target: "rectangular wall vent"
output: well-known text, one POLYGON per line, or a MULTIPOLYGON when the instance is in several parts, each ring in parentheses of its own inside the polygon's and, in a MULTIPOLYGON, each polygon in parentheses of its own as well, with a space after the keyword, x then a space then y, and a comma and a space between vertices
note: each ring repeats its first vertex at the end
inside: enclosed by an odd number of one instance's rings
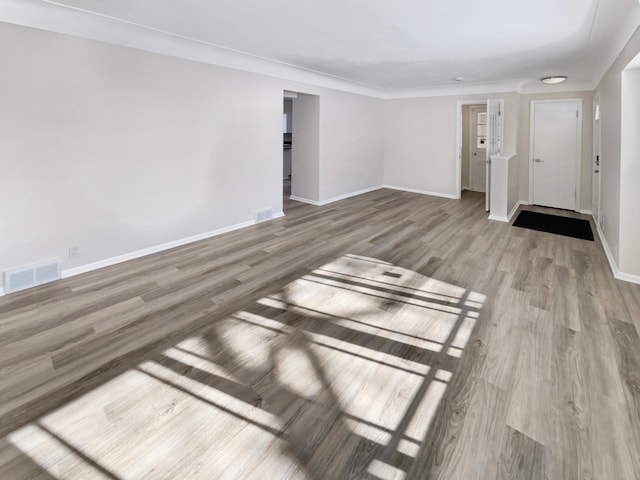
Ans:
POLYGON ((61 270, 59 260, 54 260, 32 265, 9 270, 4 272, 4 287, 6 293, 10 293, 15 292, 56 280, 61 278, 61 270))
POLYGON ((273 219, 273 213, 272 208, 265 208, 267 209, 256 210, 255 213, 255 222, 258 223, 273 219))

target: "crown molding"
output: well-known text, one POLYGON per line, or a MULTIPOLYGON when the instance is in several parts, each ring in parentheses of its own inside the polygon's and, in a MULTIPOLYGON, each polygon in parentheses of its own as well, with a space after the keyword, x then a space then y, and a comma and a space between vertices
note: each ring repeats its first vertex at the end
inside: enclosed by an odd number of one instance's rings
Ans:
MULTIPOLYGON (((414 89, 389 90, 355 82, 351 80, 265 58, 179 35, 73 7, 59 4, 52 0, 0 0, 0 21, 23 26, 117 45, 238 70, 264 75, 290 81, 382 99, 396 99, 449 96, 482 95, 497 93, 518 93, 527 94, 595 90, 595 85, 571 82, 554 86, 545 86, 532 79, 519 79, 502 82, 447 85, 414 89)), ((298 87, 287 86, 294 89, 298 87)))
POLYGON ((466 84, 458 84, 446 86, 427 87, 420 89, 392 90, 384 92, 382 98, 385 99, 397 99, 446 96, 455 96, 514 92, 518 92, 519 81, 508 81, 506 82, 466 84))
POLYGON ((372 86, 359 84, 353 81, 254 55, 122 20, 43 0, 0 0, 0 21, 14 24, 83 38, 151 52, 288 80, 382 99, 384 91, 372 86))

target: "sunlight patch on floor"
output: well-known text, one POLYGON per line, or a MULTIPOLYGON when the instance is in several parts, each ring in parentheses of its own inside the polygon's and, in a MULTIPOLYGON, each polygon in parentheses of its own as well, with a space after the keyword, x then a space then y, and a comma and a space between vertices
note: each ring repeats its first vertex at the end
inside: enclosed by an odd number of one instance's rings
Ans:
POLYGON ((158 471, 158 478, 221 478, 235 475, 244 478, 321 478, 325 475, 338 475, 355 451, 371 452, 372 457, 365 468, 370 479, 404 479, 406 464, 391 464, 389 458, 401 457, 405 463, 420 456, 458 362, 472 336, 485 296, 377 259, 348 254, 321 267, 226 318, 216 319, 199 335, 184 339, 55 411, 9 435, 10 442, 57 478, 139 478, 158 471))

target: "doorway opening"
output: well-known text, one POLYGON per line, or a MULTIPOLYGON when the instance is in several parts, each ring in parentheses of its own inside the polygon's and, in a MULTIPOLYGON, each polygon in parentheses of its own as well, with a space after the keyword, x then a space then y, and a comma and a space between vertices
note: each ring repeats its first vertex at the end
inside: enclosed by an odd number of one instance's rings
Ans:
POLYGON ((283 187, 283 204, 286 208, 287 201, 291 195, 292 154, 292 139, 293 135, 292 130, 293 106, 293 102, 297 95, 295 92, 284 92, 283 107, 283 187))
POLYGON ((283 152, 282 175, 283 209, 285 213, 295 207, 300 206, 300 202, 319 205, 319 96, 289 91, 284 91, 283 98, 283 152))
POLYGON ((462 126, 462 188, 468 190, 484 193, 486 193, 486 171, 485 167, 486 159, 486 104, 481 104, 463 105, 462 110, 463 123, 462 126))
POLYGON ((491 156, 500 152, 502 148, 503 128, 502 113, 504 109, 504 101, 500 99, 479 99, 477 100, 457 101, 457 183, 456 190, 461 199, 463 191, 476 192, 472 195, 481 194, 486 212, 490 210, 491 171, 490 166, 491 156))

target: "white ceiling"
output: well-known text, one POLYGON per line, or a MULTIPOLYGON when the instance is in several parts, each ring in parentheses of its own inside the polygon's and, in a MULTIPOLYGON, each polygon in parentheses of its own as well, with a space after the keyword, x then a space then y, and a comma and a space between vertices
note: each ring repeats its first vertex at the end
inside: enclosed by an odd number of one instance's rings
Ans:
POLYGON ((570 78, 565 88, 594 88, 621 49, 640 23, 640 3, 635 0, 297 0, 36 0, 75 13, 68 7, 122 22, 139 26, 156 35, 159 31, 240 52, 321 73, 384 91, 416 90, 438 87, 514 82, 526 90, 527 85, 538 85, 537 78, 562 73, 570 78), (464 77, 462 82, 455 82, 454 77, 464 77))

